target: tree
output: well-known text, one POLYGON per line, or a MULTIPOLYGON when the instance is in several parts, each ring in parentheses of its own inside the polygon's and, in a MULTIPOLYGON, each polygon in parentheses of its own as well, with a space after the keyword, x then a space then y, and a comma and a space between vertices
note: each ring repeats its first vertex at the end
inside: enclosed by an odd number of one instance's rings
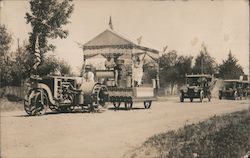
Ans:
POLYGON ((210 56, 210 55, 207 50, 206 46, 203 44, 202 46, 202 50, 201 50, 199 55, 195 58, 195 63, 193 69, 193 73, 200 74, 204 73, 205 74, 215 74, 217 71, 218 67, 216 63, 214 58, 210 56))
POLYGON ((0 87, 4 86, 8 84, 13 80, 12 76, 11 75, 11 71, 12 63, 10 59, 10 50, 12 39, 12 37, 10 33, 8 33, 7 28, 6 29, 5 25, 0 25, 0 87))
POLYGON ((34 58, 36 40, 38 40, 38 45, 39 45, 38 49, 42 59, 44 58, 44 54, 49 51, 54 51, 55 47, 54 45, 50 44, 49 45, 48 39, 55 39, 58 37, 62 38, 66 38, 68 34, 67 30, 63 29, 63 26, 69 23, 69 19, 73 11, 74 5, 73 7, 72 0, 31 0, 30 5, 31 13, 26 13, 26 22, 31 24, 32 30, 33 31, 29 33, 29 42, 28 51, 32 54, 31 58, 34 58))
POLYGON ((59 62, 59 70, 62 76, 68 75, 71 76, 72 74, 71 66, 66 62, 62 60, 60 61, 59 62))
POLYGON ((186 74, 190 74, 192 71, 192 63, 193 57, 191 56, 179 56, 178 59, 178 61, 176 65, 176 68, 178 72, 178 76, 179 75, 177 80, 178 84, 182 84, 185 83, 186 74))
POLYGON ((219 77, 223 78, 224 79, 240 79, 238 78, 242 75, 244 75, 243 69, 238 63, 237 65, 238 60, 232 55, 231 50, 228 55, 228 58, 225 60, 223 60, 222 64, 219 65, 219 77))
POLYGON ((166 85, 164 84, 169 84, 171 88, 171 94, 172 94, 174 86, 178 84, 183 84, 185 81, 185 75, 186 73, 190 73, 192 69, 191 66, 193 57, 191 56, 179 56, 178 58, 177 52, 174 50, 160 57, 160 76, 161 84, 166 85))
POLYGON ((18 48, 14 51, 11 53, 12 59, 12 69, 11 71, 13 79, 12 85, 19 86, 22 84, 22 80, 26 79, 29 75, 28 73, 29 67, 26 66, 29 65, 28 62, 29 55, 26 50, 27 46, 28 45, 24 42, 22 46, 19 46, 19 39, 18 41, 18 48))
POLYGON ((62 60, 58 60, 54 55, 49 55, 51 56, 46 57, 46 61, 45 59, 42 64, 38 67, 37 72, 38 75, 43 76, 51 74, 54 75, 64 75, 62 76, 68 75, 72 75, 71 68, 69 64, 62 60))

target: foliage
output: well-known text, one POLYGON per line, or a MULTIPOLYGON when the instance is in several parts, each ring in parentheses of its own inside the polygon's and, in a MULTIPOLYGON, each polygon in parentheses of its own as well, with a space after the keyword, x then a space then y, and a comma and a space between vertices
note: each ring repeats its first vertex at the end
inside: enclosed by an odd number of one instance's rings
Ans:
MULTIPOLYGON (((219 157, 222 158, 237 157, 241 157, 247 153, 250 149, 250 136, 249 132, 250 128, 250 117, 248 109, 243 111, 237 112, 229 114, 222 116, 215 116, 205 121, 198 123, 199 124, 186 125, 176 131, 171 131, 153 136, 146 141, 141 148, 140 151, 149 149, 158 151, 153 153, 154 157, 165 158, 173 158, 171 157, 180 158, 187 158, 200 157, 209 158, 207 157, 215 158, 219 157), (157 153, 157 155, 154 154, 157 153)), ((147 153, 148 158, 151 153, 147 153)), ((136 155, 136 153, 133 154, 136 155)))
POLYGON ((11 34, 7 32, 7 29, 5 25, 0 25, 0 56, 2 60, 2 57, 6 56, 7 54, 10 50, 12 39, 11 34))
POLYGON ((147 62, 144 66, 143 64, 143 74, 144 72, 143 77, 143 82, 144 84, 151 83, 152 81, 152 79, 156 79, 157 71, 157 63, 154 61, 149 61, 151 62, 147 62))
POLYGON ((51 55, 47 57, 46 56, 46 60, 44 60, 42 64, 38 67, 37 72, 37 74, 41 76, 50 75, 72 75, 70 64, 69 66, 65 61, 61 60, 58 60, 55 56, 51 55))
POLYGON ((66 62, 62 60, 60 60, 59 63, 59 70, 61 75, 64 76, 72 76, 73 74, 72 73, 71 66, 66 62))
POLYGON ((11 72, 13 77, 13 80, 11 85, 18 86, 20 86, 21 85, 23 80, 27 78, 29 75, 29 70, 30 68, 28 63, 29 55, 26 50, 27 46, 28 45, 24 42, 22 46, 21 45, 20 47, 18 43, 18 48, 15 51, 11 53, 12 55, 12 68, 11 72))
POLYGON ((205 45, 202 45, 202 50, 201 50, 199 55, 195 58, 195 63, 193 69, 193 73, 198 74, 203 74, 201 73, 208 74, 215 74, 217 71, 217 67, 218 67, 216 63, 214 58, 209 55, 211 54, 209 54, 205 45))
POLYGON ((161 85, 163 85, 170 84, 171 88, 171 94, 174 86, 174 85, 184 83, 185 79, 185 75, 186 73, 190 73, 192 69, 191 68, 192 61, 193 57, 191 56, 179 56, 178 58, 177 52, 174 50, 166 54, 165 54, 161 57, 160 58, 160 73, 161 85))
POLYGON ((238 78, 242 75, 244 75, 243 69, 238 63, 237 65, 238 60, 232 55, 231 50, 228 55, 228 58, 225 60, 223 60, 222 64, 219 65, 219 77, 223 78, 224 79, 240 79, 238 78))
POLYGON ((12 81, 13 79, 11 75, 11 71, 12 64, 10 58, 10 50, 12 39, 12 37, 10 33, 8 33, 7 28, 6 29, 5 25, 0 25, 0 80, 1 84, 0 87, 5 85, 12 81))
MULTIPOLYGON (((55 48, 55 46, 49 43, 47 39, 55 39, 58 37, 62 38, 66 38, 68 34, 67 30, 63 29, 63 26, 69 23, 68 19, 69 19, 73 11, 74 6, 73 8, 72 0, 60 0, 62 1, 56 0, 31 0, 30 3, 30 7, 31 11, 30 13, 26 13, 26 22, 31 24, 32 30, 33 31, 29 33, 29 42, 28 51, 32 54, 34 54, 35 50, 35 44, 38 36, 39 49, 43 60, 44 54, 49 51, 53 51, 55 48)), ((34 59, 34 56, 30 57, 34 59)))

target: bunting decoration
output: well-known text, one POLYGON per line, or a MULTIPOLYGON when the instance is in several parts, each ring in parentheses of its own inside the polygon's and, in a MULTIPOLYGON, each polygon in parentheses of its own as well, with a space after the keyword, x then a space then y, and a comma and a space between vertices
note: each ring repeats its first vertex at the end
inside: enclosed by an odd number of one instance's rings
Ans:
POLYGON ((33 66, 34 69, 36 70, 39 65, 40 65, 41 61, 41 57, 40 53, 39 48, 38 35, 36 40, 35 47, 35 53, 34 51, 35 58, 35 62, 33 66))

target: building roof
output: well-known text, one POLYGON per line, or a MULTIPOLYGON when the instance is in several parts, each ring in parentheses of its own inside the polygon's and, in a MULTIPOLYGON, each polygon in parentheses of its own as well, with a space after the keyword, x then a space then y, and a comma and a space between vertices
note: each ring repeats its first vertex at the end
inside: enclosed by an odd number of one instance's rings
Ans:
POLYGON ((123 37, 117 33, 116 33, 113 31, 107 29, 107 30, 104 31, 95 37, 91 40, 84 44, 83 47, 103 46, 107 46, 122 45, 135 45, 135 44, 124 37, 123 37))
MULTIPOLYGON (((107 48, 120 49, 124 49, 124 50, 128 49, 132 49, 138 52, 138 50, 150 52, 155 54, 159 54, 159 51, 154 49, 149 48, 138 45, 137 45, 123 36, 116 32, 112 30, 109 30, 107 29, 83 45, 83 51, 89 50, 93 50, 91 53, 90 51, 86 52, 87 54, 92 53, 96 53, 94 50, 106 49, 107 48)), ((116 49, 115 51, 117 51, 116 49)))

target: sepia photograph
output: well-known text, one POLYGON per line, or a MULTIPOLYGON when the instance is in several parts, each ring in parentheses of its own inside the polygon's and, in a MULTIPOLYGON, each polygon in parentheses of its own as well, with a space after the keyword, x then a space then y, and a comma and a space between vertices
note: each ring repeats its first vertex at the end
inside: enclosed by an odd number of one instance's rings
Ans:
POLYGON ((249 8, 250 0, 93 0, 0 0, 0 158, 250 158, 250 75, 249 8))

